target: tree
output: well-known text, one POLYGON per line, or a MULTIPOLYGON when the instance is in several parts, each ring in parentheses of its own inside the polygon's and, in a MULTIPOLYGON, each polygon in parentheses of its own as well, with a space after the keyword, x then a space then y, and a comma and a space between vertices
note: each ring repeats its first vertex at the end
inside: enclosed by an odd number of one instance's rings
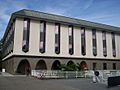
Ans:
POLYGON ((60 70, 65 71, 67 70, 67 68, 65 64, 60 64, 59 66, 60 70))
POLYGON ((70 71, 77 71, 77 69, 76 64, 71 64, 67 66, 67 70, 70 71))
POLYGON ((60 64, 59 68, 61 69, 59 70, 66 71, 80 71, 81 70, 79 65, 73 64, 67 65, 63 64, 60 64))
POLYGON ((81 71, 82 69, 82 68, 81 64, 77 63, 76 66, 78 71, 81 71))

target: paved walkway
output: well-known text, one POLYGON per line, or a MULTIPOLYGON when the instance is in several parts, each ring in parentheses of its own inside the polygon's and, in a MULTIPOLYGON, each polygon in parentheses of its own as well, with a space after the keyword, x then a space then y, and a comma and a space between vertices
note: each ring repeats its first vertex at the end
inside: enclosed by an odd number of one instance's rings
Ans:
POLYGON ((26 77, 26 75, 13 75, 9 73, 5 72, 0 72, 0 76, 9 77, 26 77))
POLYGON ((114 90, 120 90, 120 86, 113 87, 111 88, 106 88, 108 87, 104 84, 102 84, 96 83, 96 84, 91 82, 91 79, 82 79, 84 78, 78 79, 66 79, 50 80, 40 80, 36 78, 30 77, 17 77, 15 76, 11 77, 7 77, 1 76, 0 79, 0 90, 109 90, 107 89, 114 90))
POLYGON ((6 72, 0 72, 0 76, 13 76, 13 75, 6 72))

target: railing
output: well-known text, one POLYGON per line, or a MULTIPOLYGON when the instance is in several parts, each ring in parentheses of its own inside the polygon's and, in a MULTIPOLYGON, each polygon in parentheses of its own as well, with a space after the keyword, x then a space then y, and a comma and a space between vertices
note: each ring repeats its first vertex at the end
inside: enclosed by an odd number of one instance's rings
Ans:
POLYGON ((108 77, 119 76, 120 76, 120 70, 99 70, 100 75, 99 76, 101 83, 106 83, 107 84, 108 77))
MULTIPOLYGON (((78 78, 83 77, 88 78, 89 77, 90 78, 94 76, 94 71, 93 70, 81 71, 66 71, 52 70, 32 70, 31 73, 32 76, 43 79, 44 78, 78 78)), ((108 78, 108 77, 115 76, 120 76, 120 70, 98 70, 100 75, 99 76, 101 82, 106 82, 108 78)))
POLYGON ((84 77, 84 73, 81 71, 63 71, 49 70, 32 70, 31 75, 35 77, 43 79, 41 78, 77 78, 84 77))

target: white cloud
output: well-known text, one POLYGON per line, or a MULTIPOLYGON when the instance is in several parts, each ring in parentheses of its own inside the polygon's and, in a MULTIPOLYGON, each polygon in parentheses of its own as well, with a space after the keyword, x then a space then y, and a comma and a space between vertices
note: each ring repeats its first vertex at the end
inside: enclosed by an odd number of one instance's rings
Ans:
POLYGON ((119 19, 118 21, 119 15, 120 14, 111 14, 97 13, 92 13, 94 14, 85 15, 81 17, 77 17, 77 18, 89 21, 94 22, 101 23, 109 25, 116 26, 118 27, 120 24, 119 19))
POLYGON ((108 14, 110 15, 104 14, 102 14, 98 13, 98 14, 90 16, 90 15, 86 17, 85 18, 89 20, 94 20, 103 19, 110 18, 116 16, 113 14, 108 14))
POLYGON ((0 22, 1 20, 0 29, 0 39, 1 37, 1 33, 2 35, 5 30, 7 26, 7 24, 11 15, 11 13, 12 13, 18 10, 25 8, 27 8, 27 5, 26 7, 25 2, 23 2, 15 0, 8 0, 4 1, 0 1, 0 22))
POLYGON ((66 14, 66 10, 65 9, 61 9, 57 8, 46 7, 44 10, 44 12, 55 14, 60 15, 65 15, 66 14))
POLYGON ((84 9, 87 9, 93 4, 94 0, 87 0, 85 4, 84 9))
POLYGON ((64 1, 62 2, 57 2, 60 3, 55 5, 49 6, 49 5, 45 7, 42 11, 49 13, 56 14, 56 15, 69 16, 67 17, 72 16, 73 12, 72 10, 74 10, 72 9, 76 7, 78 3, 72 0, 69 1, 71 2, 68 3, 64 1), (71 12, 71 13, 70 14, 70 12, 71 12))
POLYGON ((8 15, 6 11, 7 9, 8 8, 0 7, 0 19, 5 22, 9 21, 8 20, 9 15, 8 15))

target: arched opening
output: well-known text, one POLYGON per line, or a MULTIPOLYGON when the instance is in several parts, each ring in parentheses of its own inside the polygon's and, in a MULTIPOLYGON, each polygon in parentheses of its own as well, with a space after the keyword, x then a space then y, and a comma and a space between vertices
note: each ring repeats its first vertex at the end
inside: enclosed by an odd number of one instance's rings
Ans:
POLYGON ((39 60, 37 64, 36 65, 35 71, 36 70, 46 70, 47 68, 46 64, 44 60, 39 60))
POLYGON ((87 69, 87 65, 85 61, 83 61, 80 63, 82 71, 86 70, 87 69))
POLYGON ((73 61, 69 61, 67 64, 67 66, 72 65, 75 63, 73 61))
POLYGON ((29 64, 28 60, 24 60, 20 61, 20 62, 17 68, 17 73, 20 74, 24 74, 22 75, 26 74, 26 70, 28 69, 31 70, 30 64, 29 64))
POLYGON ((60 67, 60 61, 57 60, 53 62, 52 67, 51 69, 54 70, 60 70, 59 65, 60 67))

